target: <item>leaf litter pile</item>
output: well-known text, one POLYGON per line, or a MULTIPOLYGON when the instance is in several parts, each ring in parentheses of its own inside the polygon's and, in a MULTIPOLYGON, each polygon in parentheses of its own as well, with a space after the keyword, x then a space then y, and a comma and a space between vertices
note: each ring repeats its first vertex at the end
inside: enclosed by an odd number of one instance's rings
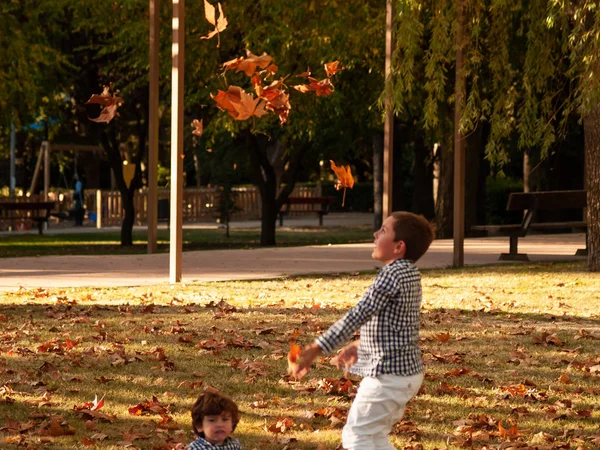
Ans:
MULTIPOLYGON (((354 304, 373 278, 373 274, 337 275, 322 278, 308 277, 267 281, 219 282, 172 287, 50 290, 37 289, 0 293, 0 449, 138 448, 143 449, 181 449, 192 440, 189 409, 199 392, 211 386, 236 399, 243 414, 235 434, 246 449, 335 449, 339 445, 341 430, 359 379, 336 369, 323 357, 305 379, 298 381, 286 375, 291 341, 301 346, 310 342, 354 304)), ((534 264, 423 272, 424 297, 421 342, 427 369, 426 381, 418 396, 410 402, 403 420, 395 425, 391 442, 405 450, 459 448, 490 449, 600 449, 600 367, 599 278, 584 271, 582 265, 534 264)))

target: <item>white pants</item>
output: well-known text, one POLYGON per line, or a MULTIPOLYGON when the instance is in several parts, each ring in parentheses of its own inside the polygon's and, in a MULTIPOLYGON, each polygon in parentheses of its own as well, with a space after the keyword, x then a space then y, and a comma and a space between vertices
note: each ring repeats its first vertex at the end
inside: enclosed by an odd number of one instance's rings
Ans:
POLYGON ((390 444, 388 436, 394 424, 403 416, 405 407, 409 400, 417 394, 424 378, 424 374, 418 374, 413 376, 381 375, 377 377, 366 377, 361 381, 355 398, 349 411, 347 421, 342 432, 342 444, 345 450, 395 450, 394 446, 390 444))

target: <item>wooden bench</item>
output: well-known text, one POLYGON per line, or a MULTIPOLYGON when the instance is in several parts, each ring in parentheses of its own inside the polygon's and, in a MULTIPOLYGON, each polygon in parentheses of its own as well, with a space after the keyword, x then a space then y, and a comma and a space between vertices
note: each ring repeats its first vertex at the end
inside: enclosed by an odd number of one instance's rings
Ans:
POLYGON ((288 197, 287 201, 282 209, 279 213, 279 225, 283 227, 283 218, 287 215, 301 213, 316 213, 319 217, 319 225, 323 226, 323 216, 329 213, 330 207, 334 202, 334 197, 288 197), (300 207, 294 207, 298 205, 300 207))
MULTIPOLYGON (((510 193, 506 209, 508 211, 526 211, 521 224, 495 225, 478 225, 470 228, 475 231, 485 231, 490 235, 501 235, 509 237, 509 253, 501 253, 499 260, 506 260, 529 261, 528 255, 518 252, 518 239, 527 235, 530 229, 548 230, 553 229, 585 229, 587 233, 587 225, 584 220, 576 221, 550 222, 533 222, 537 212, 543 210, 584 209, 587 204, 586 190, 571 190, 567 191, 549 191, 518 193, 510 193)), ((587 234, 586 235, 586 248, 578 250, 576 255, 587 255, 587 234)))
POLYGON ((29 220, 36 221, 38 224, 39 235, 43 234, 44 223, 47 223, 52 211, 55 206, 55 202, 11 202, 0 202, 0 219, 5 220, 29 220))

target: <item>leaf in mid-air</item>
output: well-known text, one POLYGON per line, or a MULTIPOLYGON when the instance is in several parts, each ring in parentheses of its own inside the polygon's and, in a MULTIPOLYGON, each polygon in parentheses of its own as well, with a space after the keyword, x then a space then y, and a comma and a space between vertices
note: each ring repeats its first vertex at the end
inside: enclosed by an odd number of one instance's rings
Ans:
POLYGON ((199 136, 202 136, 203 132, 203 124, 202 120, 193 119, 192 126, 194 127, 194 131, 193 129, 192 134, 199 136))
POLYGON ((327 96, 333 93, 334 87, 329 78, 325 78, 321 81, 311 77, 307 77, 309 84, 294 85, 293 88, 297 90, 302 93, 305 93, 313 91, 318 96, 327 96))
POLYGON ((235 118, 237 120, 245 120, 253 116, 260 118, 266 114, 265 107, 265 101, 258 98, 254 98, 252 95, 248 94, 242 90, 240 94, 240 98, 239 102, 232 101, 232 104, 238 114, 235 118))
POLYGON ((236 67, 238 71, 243 71, 247 76, 251 77, 256 71, 257 67, 261 69, 265 69, 271 65, 272 57, 265 53, 258 57, 248 50, 247 51, 247 55, 236 67))
POLYGON ((108 123, 115 117, 117 108, 124 102, 123 98, 117 96, 118 91, 112 96, 109 91, 109 86, 104 86, 103 92, 100 94, 93 94, 85 104, 98 104, 104 107, 98 117, 94 118, 89 118, 89 120, 100 123, 103 122, 108 123))
POLYGON ((239 86, 229 86, 228 91, 223 91, 219 90, 216 95, 210 95, 216 103, 218 108, 229 113, 232 117, 236 118, 238 114, 237 110, 233 106, 232 102, 237 102, 239 104, 242 90, 239 86))
POLYGON ((288 373, 291 374, 295 373, 298 365, 298 359, 302 351, 302 348, 294 342, 290 340, 290 350, 287 357, 288 359, 288 373))
POLYGON ((350 166, 337 166, 333 160, 330 160, 331 168, 334 172, 338 178, 338 183, 335 187, 339 190, 343 188, 344 190, 343 198, 342 202, 342 206, 344 206, 346 189, 352 189, 354 185, 354 179, 351 173, 350 166))
MULTIPOLYGON (((216 28, 206 36, 202 36, 201 39, 210 39, 216 35, 223 31, 227 28, 228 22, 223 12, 222 7, 220 3, 218 3, 219 15, 218 21, 216 18, 216 11, 214 7, 206 0, 204 0, 205 12, 205 17, 208 22, 216 28)), ((218 39, 217 47, 221 46, 220 45, 220 36, 218 39)))
POLYGON ((332 61, 334 62, 326 63, 324 66, 327 78, 328 77, 329 78, 334 75, 339 71, 342 69, 339 66, 339 61, 332 61))

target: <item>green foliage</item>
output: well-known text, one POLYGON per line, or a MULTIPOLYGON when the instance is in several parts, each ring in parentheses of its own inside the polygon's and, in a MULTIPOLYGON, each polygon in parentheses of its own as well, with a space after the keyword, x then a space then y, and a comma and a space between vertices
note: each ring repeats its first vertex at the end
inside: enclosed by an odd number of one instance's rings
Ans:
POLYGON ((5 1, 0 4, 0 93, 0 128, 6 129, 12 121, 19 128, 46 117, 53 111, 57 103, 65 102, 65 89, 66 85, 64 77, 67 69, 72 69, 68 62, 68 58, 61 52, 59 32, 64 22, 64 11, 54 5, 52 0, 23 0, 21 1, 5 1))

